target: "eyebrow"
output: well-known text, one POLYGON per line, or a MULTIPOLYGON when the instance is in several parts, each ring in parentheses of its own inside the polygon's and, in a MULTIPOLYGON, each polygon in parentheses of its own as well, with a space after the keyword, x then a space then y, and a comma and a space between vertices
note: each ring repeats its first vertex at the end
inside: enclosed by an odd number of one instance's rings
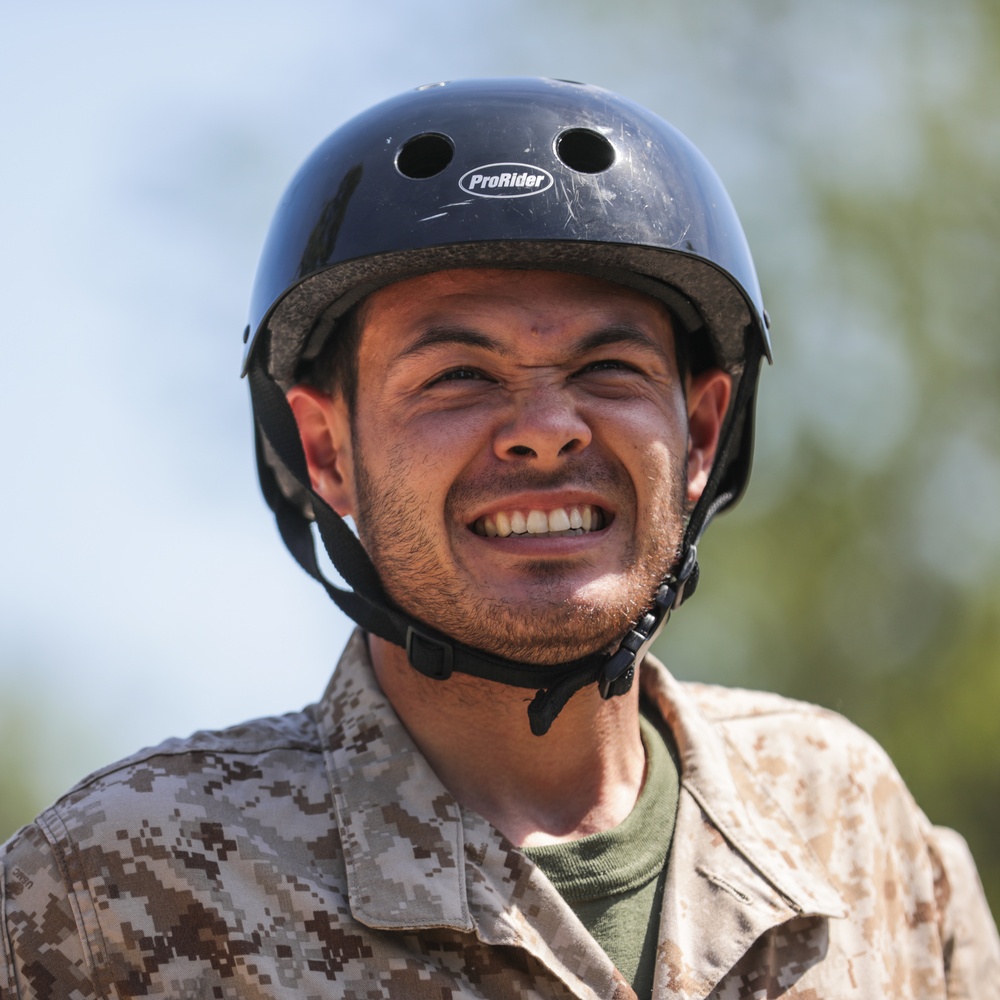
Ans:
POLYGON ((619 344, 627 344, 653 352, 662 357, 669 357, 669 353, 659 341, 644 330, 629 324, 617 324, 591 332, 579 342, 572 353, 573 357, 584 356, 602 347, 619 344))
MULTIPOLYGON (((473 347, 489 351, 503 357, 513 356, 516 352, 496 339, 486 334, 463 327, 442 325, 428 327, 397 356, 399 360, 417 355, 441 345, 456 345, 473 347)), ((593 331, 577 342, 567 356, 567 361, 581 358, 602 347, 618 344, 629 344, 667 358, 670 354, 658 340, 643 330, 630 324, 617 324, 593 331)))
POLYGON ((487 350, 502 356, 510 356, 513 352, 494 338, 487 335, 464 327, 448 326, 431 326, 426 329, 398 355, 398 359, 408 358, 426 351, 440 345, 449 345, 469 346, 487 350))

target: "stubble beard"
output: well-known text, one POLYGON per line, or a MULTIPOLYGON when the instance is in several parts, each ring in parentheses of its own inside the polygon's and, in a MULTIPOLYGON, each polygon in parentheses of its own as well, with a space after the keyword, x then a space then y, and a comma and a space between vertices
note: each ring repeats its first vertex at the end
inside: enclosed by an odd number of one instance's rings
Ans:
MULTIPOLYGON (((634 531, 617 573, 597 598, 568 592, 560 564, 542 560, 524 565, 524 572, 532 577, 531 600, 505 599, 477 591, 437 558, 440 542, 416 513, 421 510, 417 495, 408 486, 411 461, 403 454, 391 454, 385 466, 393 471, 374 478, 354 442, 358 534, 392 600, 406 612, 468 646, 520 663, 544 665, 565 663, 592 652, 612 650, 652 602, 658 586, 677 562, 685 516, 684 491, 678 462, 673 462, 668 479, 652 506, 647 530, 634 531)), ((461 502, 461 509, 468 509, 471 500, 527 488, 555 489, 573 486, 609 490, 623 501, 619 509, 635 511, 635 492, 625 470, 604 467, 561 472, 557 477, 515 473, 452 486, 446 501, 446 514, 461 502)))

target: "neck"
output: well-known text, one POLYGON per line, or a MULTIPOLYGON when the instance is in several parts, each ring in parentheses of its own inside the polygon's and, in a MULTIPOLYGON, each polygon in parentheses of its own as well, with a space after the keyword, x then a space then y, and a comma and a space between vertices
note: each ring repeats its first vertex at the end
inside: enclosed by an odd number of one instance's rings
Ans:
POLYGON ((638 726, 638 684, 629 694, 604 701, 593 684, 574 695, 543 738, 530 732, 526 708, 535 692, 456 674, 441 683, 413 670, 401 648, 370 635, 369 646, 378 682, 416 744, 448 790, 462 806, 474 809, 518 847, 571 840, 615 827, 632 811, 644 779, 645 759, 638 726))

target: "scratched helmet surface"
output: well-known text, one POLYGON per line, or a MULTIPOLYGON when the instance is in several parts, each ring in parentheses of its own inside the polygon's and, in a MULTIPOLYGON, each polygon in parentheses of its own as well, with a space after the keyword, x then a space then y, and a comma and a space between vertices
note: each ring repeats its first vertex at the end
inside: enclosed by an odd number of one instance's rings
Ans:
MULTIPOLYGON (((767 327, 753 262, 735 209, 711 165, 679 131, 645 108, 601 88, 557 79, 472 79, 425 86, 378 104, 341 126, 306 160, 283 196, 266 239, 252 293, 245 369, 256 356, 283 388, 295 383, 344 313, 376 288, 422 273, 458 267, 524 267, 574 271, 613 280, 661 298, 671 308, 684 335, 706 342, 716 362, 741 381, 749 351, 770 357, 767 327)), ((749 392, 735 393, 728 421, 730 446, 721 450, 712 494, 702 502, 722 510, 742 494, 750 469, 755 384, 749 392)))

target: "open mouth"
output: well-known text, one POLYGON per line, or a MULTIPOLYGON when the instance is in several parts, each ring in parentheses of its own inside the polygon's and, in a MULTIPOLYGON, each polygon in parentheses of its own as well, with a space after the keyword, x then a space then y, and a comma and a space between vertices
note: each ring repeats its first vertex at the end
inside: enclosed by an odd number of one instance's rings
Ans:
POLYGON ((499 511, 480 517, 470 526, 472 531, 483 537, 538 536, 556 537, 586 534, 603 529, 610 520, 601 508, 586 503, 544 511, 539 509, 499 511))

